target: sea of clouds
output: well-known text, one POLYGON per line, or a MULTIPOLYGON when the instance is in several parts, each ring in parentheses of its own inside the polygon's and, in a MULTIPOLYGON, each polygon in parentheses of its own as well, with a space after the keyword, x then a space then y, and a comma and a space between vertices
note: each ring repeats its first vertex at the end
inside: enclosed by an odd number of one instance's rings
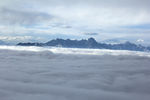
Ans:
POLYGON ((7 46, 0 46, 0 100, 149 100, 150 98, 150 54, 147 52, 124 51, 118 50, 113 50, 83 49, 71 48, 33 47, 7 46))
POLYGON ((145 56, 150 57, 150 52, 145 52, 135 51, 121 50, 117 50, 101 49, 94 49, 78 48, 69 48, 53 47, 45 47, 29 46, 0 46, 0 50, 10 50, 23 51, 27 51, 40 52, 49 51, 56 54, 74 54, 89 55, 117 55, 115 56, 120 55, 131 55, 135 56, 133 55, 138 56, 136 55, 141 56, 145 56))

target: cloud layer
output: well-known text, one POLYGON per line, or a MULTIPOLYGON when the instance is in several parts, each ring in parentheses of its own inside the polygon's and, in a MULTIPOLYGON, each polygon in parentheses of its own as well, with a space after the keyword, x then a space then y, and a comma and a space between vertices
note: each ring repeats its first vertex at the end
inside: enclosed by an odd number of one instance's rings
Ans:
MULTIPOLYGON (((150 68, 149 70, 150 61, 149 63, 150 58, 146 57, 141 57, 137 55, 120 55, 116 56, 110 55, 97 55, 65 54, 55 54, 49 51, 45 51, 39 52, 28 51, 4 50, 0 49, 0 99, 3 100, 46 100, 51 100, 49 99, 56 100, 149 100, 150 98, 150 68)), ((119 52, 113 52, 117 54, 119 52)))

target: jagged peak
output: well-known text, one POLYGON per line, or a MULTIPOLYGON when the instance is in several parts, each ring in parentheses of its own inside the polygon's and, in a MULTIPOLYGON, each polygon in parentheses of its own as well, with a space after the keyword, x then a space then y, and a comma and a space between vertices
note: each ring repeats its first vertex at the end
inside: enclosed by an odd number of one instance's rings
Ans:
POLYGON ((88 41, 95 42, 97 41, 95 39, 91 37, 92 38, 88 38, 88 41))

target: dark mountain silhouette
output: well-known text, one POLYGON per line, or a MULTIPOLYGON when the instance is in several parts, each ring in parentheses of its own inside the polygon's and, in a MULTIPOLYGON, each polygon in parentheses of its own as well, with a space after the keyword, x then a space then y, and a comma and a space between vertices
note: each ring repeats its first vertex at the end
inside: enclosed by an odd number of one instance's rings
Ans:
POLYGON ((33 43, 27 42, 29 43, 19 43, 16 45, 25 46, 44 46, 44 43, 33 43))
POLYGON ((90 38, 87 40, 84 39, 80 40, 75 40, 65 39, 67 40, 63 39, 56 39, 49 41, 45 43, 19 43, 16 45, 25 46, 52 46, 61 47, 76 48, 89 48, 102 49, 106 49, 121 50, 125 50, 140 51, 150 51, 150 47, 145 47, 141 45, 137 45, 133 43, 127 42, 119 44, 114 44, 98 43, 94 38, 90 38))

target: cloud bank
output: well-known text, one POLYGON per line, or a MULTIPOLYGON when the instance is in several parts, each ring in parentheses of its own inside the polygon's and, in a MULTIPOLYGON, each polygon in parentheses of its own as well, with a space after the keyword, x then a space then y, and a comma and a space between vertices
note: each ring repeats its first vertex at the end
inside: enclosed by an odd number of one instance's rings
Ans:
POLYGON ((51 47, 43 47, 27 46, 29 47, 21 46, 0 46, 0 51, 1 49, 4 50, 8 50, 23 51, 27 51, 38 52, 42 52, 46 51, 47 52, 51 52, 57 54, 72 54, 79 55, 77 54, 84 55, 112 55, 116 56, 121 55, 126 55, 139 56, 146 57, 150 57, 150 53, 148 52, 133 51, 123 50, 116 50, 100 49, 89 49, 73 48, 67 48, 51 47))
POLYGON ((47 100, 51 99, 56 100, 142 100, 150 100, 150 89, 149 91, 150 85, 150 68, 149 70, 150 61, 149 63, 150 58, 146 57, 142 57, 134 55, 120 55, 116 56, 110 55, 87 55, 75 54, 77 55, 69 54, 55 54, 51 52, 47 51, 38 52, 28 51, 4 50, 0 49, 0 99, 3 100, 43 100, 47 100))

